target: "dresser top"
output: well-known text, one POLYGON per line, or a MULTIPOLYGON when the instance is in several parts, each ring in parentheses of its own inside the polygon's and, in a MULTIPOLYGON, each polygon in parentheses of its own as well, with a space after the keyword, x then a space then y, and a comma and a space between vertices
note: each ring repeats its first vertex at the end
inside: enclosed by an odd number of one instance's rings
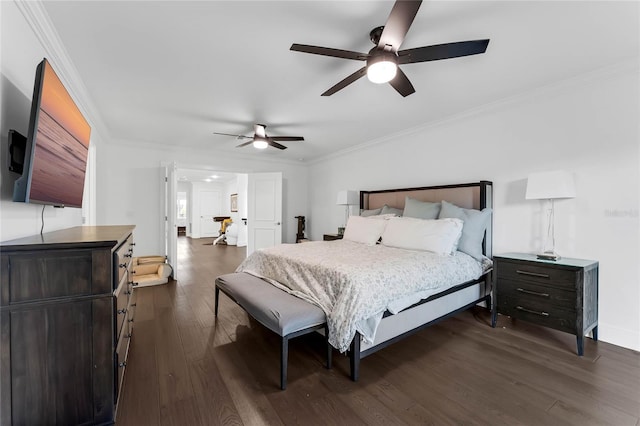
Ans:
POLYGON ((120 226, 79 226, 31 236, 7 241, 0 243, 0 251, 20 249, 38 249, 49 248, 54 246, 75 245, 86 245, 90 246, 107 245, 114 245, 126 239, 132 232, 135 226, 129 225, 122 225, 120 226))
POLYGON ((499 258, 541 263, 549 265, 555 265, 577 267, 581 268, 590 266, 594 264, 598 264, 598 261, 582 259, 568 258, 562 257, 558 260, 555 261, 551 260, 538 259, 536 254, 526 253, 503 253, 505 254, 494 255, 493 259, 499 258))

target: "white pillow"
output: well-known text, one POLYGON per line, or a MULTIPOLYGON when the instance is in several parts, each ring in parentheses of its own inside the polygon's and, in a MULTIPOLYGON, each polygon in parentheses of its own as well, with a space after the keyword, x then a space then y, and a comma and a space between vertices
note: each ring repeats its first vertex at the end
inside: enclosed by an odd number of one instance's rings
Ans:
POLYGON ((380 238, 388 221, 358 216, 350 216, 344 233, 343 239, 365 244, 370 245, 375 245, 380 238))
POLYGON ((449 255, 455 252, 459 240, 462 233, 463 225, 463 221, 456 218, 450 218, 434 220, 427 220, 402 217, 403 218, 392 218, 388 220, 382 236, 382 244, 386 246, 414 250, 424 250, 433 252, 438 254, 449 255))

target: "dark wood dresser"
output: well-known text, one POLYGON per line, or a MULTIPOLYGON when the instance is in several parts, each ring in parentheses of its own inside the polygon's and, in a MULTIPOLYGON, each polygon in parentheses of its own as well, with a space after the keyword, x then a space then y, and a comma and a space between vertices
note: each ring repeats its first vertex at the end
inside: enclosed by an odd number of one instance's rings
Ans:
POLYGON ((133 226, 100 226, 96 227, 77 227, 0 243, 0 418, 1 425, 20 424, 113 424, 131 335, 135 302, 129 277, 133 248, 133 226))
POLYGON ((577 354, 583 356, 585 334, 591 331, 593 340, 597 340, 598 313, 598 277, 599 265, 597 261, 567 258, 562 258, 556 261, 540 260, 534 254, 510 253, 493 257, 495 282, 492 326, 495 326, 497 313, 577 335, 577 354))

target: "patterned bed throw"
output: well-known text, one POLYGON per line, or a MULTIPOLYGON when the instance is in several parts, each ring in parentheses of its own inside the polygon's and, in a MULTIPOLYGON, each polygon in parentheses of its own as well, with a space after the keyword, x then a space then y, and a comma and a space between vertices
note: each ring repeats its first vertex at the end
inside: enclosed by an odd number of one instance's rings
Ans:
POLYGON ((253 252, 235 271, 244 272, 266 279, 281 289, 320 306, 327 315, 329 331, 329 342, 341 352, 346 352, 357 330, 369 342, 373 340, 377 326, 388 307, 414 294, 419 300, 444 289, 480 277, 483 272, 481 263, 466 254, 457 251, 453 256, 440 255, 425 251, 415 251, 392 248, 381 245, 369 246, 345 240, 308 242, 303 244, 285 244, 253 252))

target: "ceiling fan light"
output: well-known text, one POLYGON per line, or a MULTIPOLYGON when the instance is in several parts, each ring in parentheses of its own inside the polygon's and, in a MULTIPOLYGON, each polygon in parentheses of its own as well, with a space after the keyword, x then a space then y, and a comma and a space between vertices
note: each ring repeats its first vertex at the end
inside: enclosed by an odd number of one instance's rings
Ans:
POLYGON ((396 62, 385 56, 380 58, 379 60, 374 60, 369 63, 367 67, 367 76, 370 81, 377 84, 386 83, 392 80, 396 76, 397 70, 397 66, 396 62))
POLYGON ((268 145, 267 141, 260 139, 255 139, 253 142, 253 146, 258 149, 265 149, 269 146, 268 145))

